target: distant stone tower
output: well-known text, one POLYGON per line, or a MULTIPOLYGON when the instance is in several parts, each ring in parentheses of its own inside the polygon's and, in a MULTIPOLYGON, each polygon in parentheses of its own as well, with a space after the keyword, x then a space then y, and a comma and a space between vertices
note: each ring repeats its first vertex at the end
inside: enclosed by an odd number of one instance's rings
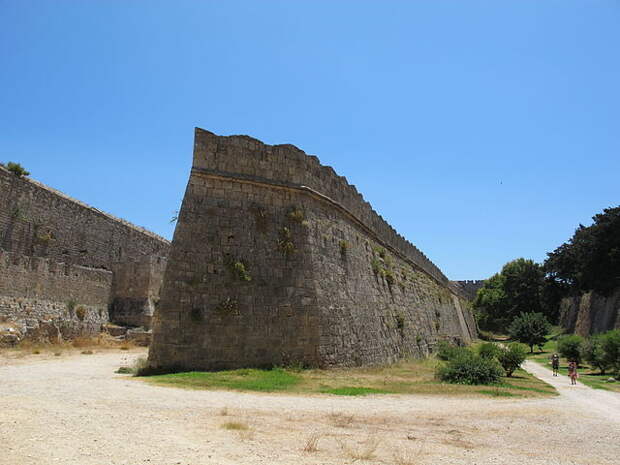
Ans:
POLYGON ((292 145, 269 146, 247 136, 222 137, 196 128, 193 165, 176 228, 158 308, 155 312, 149 362, 154 369, 208 370, 244 367, 263 367, 295 362, 322 367, 388 363, 405 356, 422 356, 428 353, 441 337, 468 341, 475 336, 475 325, 471 313, 461 305, 463 295, 419 250, 396 233, 343 177, 292 145))

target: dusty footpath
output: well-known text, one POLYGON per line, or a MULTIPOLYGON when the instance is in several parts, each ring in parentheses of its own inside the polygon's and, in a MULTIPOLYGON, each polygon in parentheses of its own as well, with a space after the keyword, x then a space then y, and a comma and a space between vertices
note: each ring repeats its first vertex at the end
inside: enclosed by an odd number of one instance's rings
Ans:
POLYGON ((414 464, 496 464, 500 465, 549 464, 620 464, 620 395, 592 390, 583 386, 570 387, 567 378, 552 378, 542 366, 527 367, 557 385, 561 393, 560 397, 537 400, 454 398, 426 396, 374 396, 360 397, 308 396, 187 390, 154 386, 114 371, 129 358, 143 356, 145 352, 110 352, 60 357, 32 356, 19 360, 0 359, 0 465, 148 465, 341 464, 350 463, 407 465, 414 464), (244 431, 228 430, 221 426, 228 422, 243 423, 250 428, 244 431), (317 440, 315 452, 303 452, 310 438, 317 440))

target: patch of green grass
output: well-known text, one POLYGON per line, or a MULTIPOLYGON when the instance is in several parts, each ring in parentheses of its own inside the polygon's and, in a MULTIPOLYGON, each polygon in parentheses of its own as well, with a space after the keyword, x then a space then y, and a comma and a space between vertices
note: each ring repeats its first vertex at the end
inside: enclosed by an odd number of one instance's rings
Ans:
POLYGON ((244 369, 215 372, 191 372, 143 377, 145 381, 167 386, 194 389, 226 389, 246 391, 277 392, 358 396, 369 394, 411 394, 478 397, 490 395, 479 392, 482 388, 505 391, 523 397, 536 397, 556 395, 554 388, 524 371, 518 370, 512 378, 501 377, 501 384, 494 386, 472 386, 443 383, 436 379, 435 372, 439 361, 433 358, 404 360, 391 365, 323 370, 324 369, 310 369, 278 368, 270 370, 244 369))
POLYGON ((280 368, 275 368, 271 370, 244 369, 214 372, 189 372, 152 376, 147 379, 153 383, 200 389, 210 389, 223 388, 237 390, 260 391, 267 392, 288 390, 302 380, 300 376, 280 368))
POLYGON ((386 390, 373 388, 363 387, 357 387, 347 386, 345 387, 326 389, 321 390, 322 393, 337 395, 348 396, 353 396, 373 394, 388 394, 392 392, 386 390))

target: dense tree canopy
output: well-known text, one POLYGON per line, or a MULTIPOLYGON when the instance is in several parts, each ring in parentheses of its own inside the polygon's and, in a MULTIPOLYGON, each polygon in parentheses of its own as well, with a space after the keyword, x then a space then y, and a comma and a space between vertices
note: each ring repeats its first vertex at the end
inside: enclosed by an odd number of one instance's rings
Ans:
POLYGON ((490 278, 478 292, 474 304, 480 326, 484 329, 499 330, 505 330, 515 318, 522 313, 538 312, 542 311, 541 299, 544 279, 544 273, 542 267, 531 260, 520 258, 506 264, 499 273, 490 278))
POLYGON ((590 226, 579 226, 570 240, 563 244, 548 255, 544 268, 553 284, 567 287, 575 293, 592 290, 605 294, 620 286, 620 207, 609 208, 593 217, 594 223, 590 226))

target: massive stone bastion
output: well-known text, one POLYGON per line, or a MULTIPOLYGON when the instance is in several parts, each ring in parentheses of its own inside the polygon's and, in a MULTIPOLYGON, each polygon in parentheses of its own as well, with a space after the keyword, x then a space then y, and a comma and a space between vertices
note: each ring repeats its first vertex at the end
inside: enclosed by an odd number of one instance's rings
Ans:
POLYGON ((161 300, 153 318, 153 340, 149 354, 150 367, 160 370, 209 370, 243 367, 261 367, 293 363, 324 367, 389 363, 408 356, 423 356, 430 353, 439 339, 470 341, 475 335, 475 324, 460 288, 453 285, 431 261, 390 227, 347 181, 317 159, 290 145, 269 146, 247 136, 224 137, 196 128, 193 165, 178 220, 161 291, 161 300))

